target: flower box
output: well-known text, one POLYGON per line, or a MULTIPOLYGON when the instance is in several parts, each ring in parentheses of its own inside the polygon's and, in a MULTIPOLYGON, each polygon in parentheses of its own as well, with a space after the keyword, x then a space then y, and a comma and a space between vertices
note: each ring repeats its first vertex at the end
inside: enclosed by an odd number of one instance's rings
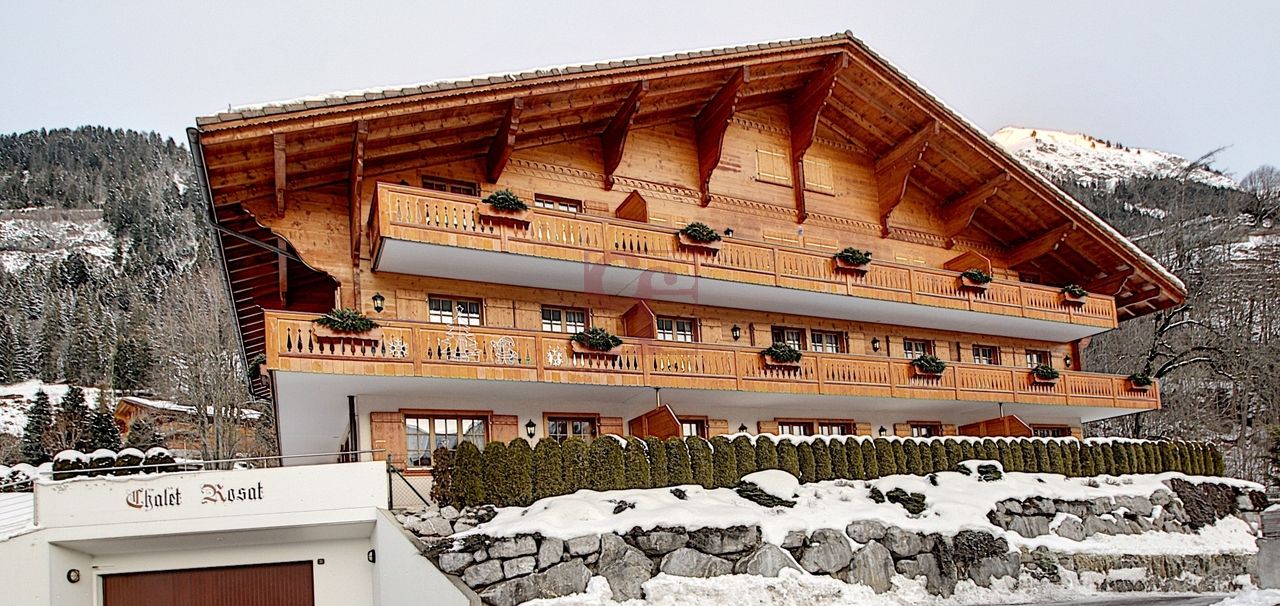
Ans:
POLYGON ((1088 295, 1076 296, 1062 291, 1060 294, 1060 300, 1063 305, 1083 306, 1087 301, 1088 295))
POLYGON ((677 237, 679 245, 688 248, 701 249, 715 255, 721 248, 723 242, 719 240, 711 241, 702 241, 694 240, 684 233, 678 233, 677 237))
POLYGON ((1131 380, 1126 379, 1127 386, 1130 391, 1143 392, 1149 392, 1152 386, 1149 384, 1144 385, 1136 384, 1131 380))
POLYGON ((772 356, 765 354, 761 354, 762 361, 766 366, 789 369, 795 369, 797 370, 801 368, 801 361, 787 362, 781 361, 776 359, 772 356))
POLYGON ((571 349, 574 354, 581 355, 590 355, 610 357, 615 357, 619 356, 622 350, 622 346, 620 345, 609 350, 599 350, 593 349, 575 340, 570 340, 571 349))
POLYGON ((939 372, 929 372, 921 370, 917 367, 913 366, 913 376, 926 380, 940 380, 942 377, 945 371, 939 372))
POLYGON ((515 210, 506 210, 497 208, 486 202, 480 200, 477 204, 477 211, 478 215, 481 219, 493 222, 507 222, 521 224, 526 224, 530 222, 532 213, 532 209, 515 210))
POLYGON ((1045 378, 1040 376, 1033 372, 1030 375, 1032 384, 1036 385, 1055 386, 1059 382, 1060 378, 1045 378))
POLYGON ((833 258, 835 271, 853 273, 861 275, 866 273, 869 269, 870 263, 854 264, 842 259, 838 257, 833 258))
POLYGON ((378 327, 365 332, 358 333, 337 331, 328 327, 313 323, 312 330, 313 335, 318 342, 336 342, 345 341, 368 342, 377 342, 382 340, 383 336, 382 328, 378 327))
POLYGON ((962 275, 959 278, 959 286, 963 289, 976 292, 986 292, 990 284, 989 282, 979 282, 968 276, 962 275))

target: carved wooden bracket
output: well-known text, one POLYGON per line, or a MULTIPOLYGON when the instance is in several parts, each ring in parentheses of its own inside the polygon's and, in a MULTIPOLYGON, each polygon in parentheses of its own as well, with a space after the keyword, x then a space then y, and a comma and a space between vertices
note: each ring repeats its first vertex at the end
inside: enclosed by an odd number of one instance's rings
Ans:
POLYGON ((502 123, 499 128, 490 146, 486 156, 486 177, 489 183, 496 183, 508 162, 513 151, 520 124, 520 116, 524 107, 523 100, 519 98, 513 98, 510 102, 502 123))
POLYGON ((732 119, 741 96, 743 86, 749 79, 748 67, 744 66, 734 71, 727 81, 695 118, 695 126, 698 157, 699 183, 701 195, 701 205, 706 206, 710 203, 709 182, 714 170, 719 163, 723 149, 724 136, 732 119))
POLYGON ((614 174, 620 162, 629 131, 642 100, 649 90, 649 81, 641 80, 634 87, 604 131, 601 137, 603 156, 604 189, 611 190, 614 185, 614 174))
POLYGON ((820 114, 830 98, 834 89, 839 72, 849 65, 849 55, 842 52, 827 60, 819 74, 810 80, 804 88, 796 94, 789 107, 790 139, 792 171, 792 183, 797 212, 797 221, 802 224, 807 218, 805 195, 804 157, 815 139, 820 114))
POLYGON ((1010 175, 1003 172, 979 186, 960 196, 943 204, 939 210, 944 224, 943 231, 949 247, 954 245, 954 238, 970 225, 978 208, 986 204, 989 200, 997 195, 1010 181, 1010 175))
POLYGON ((1047 231, 1043 234, 1012 248, 1008 253, 1007 262, 1010 267, 1015 267, 1047 255, 1057 250, 1067 238, 1076 228, 1075 224, 1070 222, 1047 231))
POLYGON ((920 129, 899 143, 876 162, 876 174, 878 190, 880 218, 883 237, 889 234, 889 220, 893 212, 901 203, 905 195, 911 173, 919 163, 932 140, 941 132, 940 123, 936 120, 930 120, 920 129))

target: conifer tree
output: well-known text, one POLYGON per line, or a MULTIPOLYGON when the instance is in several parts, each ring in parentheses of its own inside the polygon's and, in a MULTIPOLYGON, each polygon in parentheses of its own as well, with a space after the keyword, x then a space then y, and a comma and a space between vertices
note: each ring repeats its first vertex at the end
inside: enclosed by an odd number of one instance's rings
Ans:
POLYGON ((47 299, 42 317, 43 321, 36 345, 37 367, 38 378, 47 383, 58 382, 62 377, 62 364, 61 357, 63 337, 61 311, 58 299, 55 295, 47 299))
POLYGON ((454 460, 454 466, 451 479, 453 484, 454 502, 455 507, 475 506, 486 503, 484 468, 481 450, 470 441, 463 441, 458 446, 454 460))
POLYGON ((509 496, 511 504, 515 506, 528 506, 532 501, 532 450, 527 440, 517 437, 508 443, 506 455, 506 466, 510 471, 510 477, 508 481, 511 487, 509 496))
POLYGON ((1082 475, 1081 466, 1081 451, 1079 442, 1073 439, 1067 443, 1066 452, 1068 463, 1068 474, 1073 477, 1078 477, 1082 475))
POLYGON ((164 445, 150 416, 146 414, 141 414, 130 422, 124 444, 125 448, 135 448, 145 453, 150 448, 164 445))
POLYGON ((811 444, 815 467, 815 477, 816 481, 825 481, 833 479, 832 460, 830 449, 826 441, 819 439, 815 439, 811 444))
POLYGON ((139 335, 129 332, 116 340, 111 362, 111 373, 112 387, 120 391, 133 392, 141 389, 147 385, 148 376, 154 363, 152 350, 149 343, 139 335))
POLYGON ((1044 471, 1041 467, 1035 445, 1035 440, 1020 440, 1022 446, 1024 471, 1032 473, 1036 473, 1044 471))
POLYGON ((588 451, 588 457, 591 473, 591 489, 598 491, 618 490, 625 488, 625 464, 622 450, 617 440, 610 436, 603 436, 592 441, 588 451))
POLYGON ((52 409, 48 395, 43 390, 39 390, 27 412, 27 420, 24 429, 21 446, 21 450, 24 460, 31 465, 38 465, 51 460, 52 456, 48 446, 54 413, 52 409))
POLYGON ((73 386, 69 388, 66 394, 61 401, 55 414, 53 437, 54 441, 54 453, 62 450, 73 449, 83 452, 87 449, 91 452, 91 417, 81 388, 73 386))
POLYGON ((1067 470, 1061 444, 1055 440, 1046 445, 1047 453, 1048 467, 1049 471, 1056 474, 1067 475, 1067 470))
POLYGON ((969 440, 964 440, 960 442, 960 447, 961 455, 960 462, 971 460, 977 458, 973 443, 969 440))
POLYGON ((955 470, 959 464, 963 461, 963 450, 958 440, 947 438, 944 442, 944 448, 946 452, 947 470, 955 470))
POLYGON ((78 299, 69 328, 70 337, 67 341, 67 347, 63 362, 63 370, 69 382, 85 385, 99 384, 104 375, 101 315, 97 304, 85 295, 78 299))
POLYGON ((802 483, 811 483, 816 481, 816 467, 812 445, 808 442, 801 442, 796 445, 797 457, 800 470, 800 474, 799 478, 802 483))
POLYGON ((862 440, 860 446, 864 475, 864 479, 876 479, 882 477, 879 465, 880 455, 880 451, 874 440, 862 440))
POLYGON ((0 314, 0 384, 10 384, 22 381, 24 373, 20 370, 21 356, 17 342, 16 334, 7 316, 0 314))
POLYGON ((647 454, 649 458, 649 462, 652 486, 657 487, 665 487, 673 485, 670 479, 669 472, 667 452, 665 445, 661 439, 653 436, 644 438, 647 448, 647 454))
POLYGON ((849 473, 848 459, 844 439, 840 437, 836 437, 827 443, 832 471, 832 475, 834 479, 853 479, 849 473))
POLYGON ((534 500, 565 494, 566 490, 563 477, 562 450, 559 441, 550 438, 539 440, 533 451, 533 496, 534 500))
POLYGON ((684 439, 689 455, 693 483, 701 485, 707 489, 715 488, 713 455, 708 441, 698 436, 690 436, 684 439))
POLYGON ((1021 445, 1019 440, 1010 439, 1005 441, 1008 452, 1008 456, 1003 461, 1006 471, 1021 472, 1025 470, 1024 456, 1022 450, 1021 445))
POLYGON ((863 441, 853 438, 848 438, 845 443, 845 448, 848 460, 850 479, 859 480, 863 480, 868 479, 867 473, 865 467, 864 455, 862 445, 863 441))
POLYGON ((932 439, 929 444, 932 452, 933 465, 934 471, 950 471, 955 467, 949 463, 945 445, 943 441, 938 439, 932 439))
POLYGON ((875 438, 872 442, 875 452, 877 465, 879 473, 877 477, 883 477, 896 474, 896 464, 890 443, 885 438, 875 438))
POLYGON ((492 441, 487 443, 481 454, 486 501, 498 507, 504 507, 514 505, 514 488, 510 478, 513 471, 508 468, 509 461, 506 444, 500 441, 492 441))
POLYGON ((778 468, 778 457, 776 445, 773 439, 768 436, 762 435, 757 437, 755 444, 756 458, 756 468, 760 471, 778 468))
POLYGON ((624 451, 625 477, 626 489, 641 489, 653 487, 647 450, 642 440, 635 437, 629 437, 624 451))
POLYGON ((566 494, 571 494, 580 490, 591 488, 591 477, 588 459, 588 445, 584 440, 578 437, 570 437, 561 443, 562 464, 563 476, 566 494))
POLYGON ((756 454, 754 446, 748 436, 740 435, 732 441, 734 447, 739 478, 743 477, 758 470, 756 466, 756 454))
POLYGON ((91 448, 95 449, 104 448, 114 451, 120 450, 122 446, 121 437, 113 415, 104 404, 100 404, 90 413, 91 419, 91 448))
POLYGON ((891 448, 894 458, 896 473, 902 475, 910 473, 908 467, 904 446, 902 440, 894 440, 891 444, 891 448))
POLYGON ((717 436, 710 439, 715 470, 715 486, 721 488, 727 488, 736 485, 740 478, 738 474, 735 450, 731 442, 723 436, 717 436))
POLYGON ((913 440, 907 440, 902 445, 906 461, 907 469, 908 473, 920 476, 925 475, 919 451, 919 445, 913 440))
POLYGON ((1105 475, 1111 472, 1107 466, 1107 462, 1104 450, 1101 444, 1094 444, 1092 447, 1092 457, 1094 471, 1094 475, 1105 475))
POLYGON ((1000 459, 998 446, 995 440, 989 438, 985 438, 982 443, 984 451, 984 455, 986 459, 999 461, 1000 459))
POLYGON ((672 485, 685 485, 693 483, 692 468, 688 449, 684 441, 677 437, 671 437, 665 443, 668 467, 668 477, 672 485))

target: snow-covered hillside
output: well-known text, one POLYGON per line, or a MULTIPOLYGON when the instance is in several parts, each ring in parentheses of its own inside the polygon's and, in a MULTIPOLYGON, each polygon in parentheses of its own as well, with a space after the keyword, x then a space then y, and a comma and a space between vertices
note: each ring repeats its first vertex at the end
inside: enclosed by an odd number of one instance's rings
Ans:
MULTIPOLYGON (((1136 178, 1177 176, 1185 170, 1189 163, 1188 159, 1164 151, 1125 147, 1086 134, 1018 127, 1004 127, 992 135, 993 140, 1050 178, 1074 180, 1083 185, 1097 186, 1111 189, 1120 181, 1136 178)), ((1227 176, 1199 167, 1188 174, 1190 180, 1215 187, 1238 188, 1236 182, 1227 176)))
MULTIPOLYGON (((47 384, 37 380, 8 385, 0 385, 0 432, 21 437, 26 421, 26 412, 37 392, 42 390, 49 395, 51 403, 56 406, 62 400, 70 386, 63 384, 47 384)), ((98 403, 100 389, 94 388, 83 388, 88 406, 93 409, 98 403)))
POLYGON ((114 255, 115 240, 103 219, 101 210, 75 210, 34 208, 0 212, 0 267, 11 272, 18 271, 32 265, 43 266, 56 259, 60 259, 74 250, 80 250, 90 258, 98 258, 109 264, 114 255))

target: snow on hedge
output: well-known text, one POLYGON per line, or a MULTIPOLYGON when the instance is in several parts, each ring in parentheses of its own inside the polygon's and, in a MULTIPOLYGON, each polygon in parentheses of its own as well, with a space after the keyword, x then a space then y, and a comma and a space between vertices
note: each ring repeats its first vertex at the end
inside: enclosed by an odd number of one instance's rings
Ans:
MULTIPOLYGON (((661 526, 696 528, 760 525, 765 541, 780 545, 789 531, 811 532, 824 528, 842 529, 855 520, 872 520, 914 532, 953 535, 962 530, 977 530, 1006 538, 1011 546, 1032 549, 1042 546, 1064 553, 1134 554, 1166 554, 1257 553, 1254 534, 1247 523, 1235 517, 1225 518, 1195 534, 1149 532, 1138 535, 1094 535, 1080 542, 1051 535, 1029 538, 990 523, 986 517, 999 501, 1037 497, 1075 501, 1124 496, 1149 497, 1158 491, 1169 491, 1163 480, 1182 478, 1194 482, 1216 482, 1261 491, 1261 485, 1240 480, 1190 476, 1178 473, 1070 478, 1058 474, 1005 472, 999 481, 983 481, 980 474, 938 472, 935 487, 928 476, 895 475, 873 480, 836 480, 797 485, 794 490, 795 507, 767 509, 745 499, 729 488, 706 489, 698 485, 680 486, 684 499, 668 488, 600 492, 588 490, 540 500, 527 507, 503 507, 492 521, 456 536, 475 534, 505 536, 532 533, 565 540, 588 534, 612 533, 623 534, 636 527, 646 530, 661 526), (897 488, 926 495, 926 509, 918 515, 910 515, 902 506, 889 502, 875 502, 870 498, 873 488, 884 495, 897 488), (636 505, 615 514, 619 501, 636 505)), ((765 483, 785 493, 787 488, 775 485, 771 473, 765 483)), ((999 463, 980 461, 973 466, 999 463)))

